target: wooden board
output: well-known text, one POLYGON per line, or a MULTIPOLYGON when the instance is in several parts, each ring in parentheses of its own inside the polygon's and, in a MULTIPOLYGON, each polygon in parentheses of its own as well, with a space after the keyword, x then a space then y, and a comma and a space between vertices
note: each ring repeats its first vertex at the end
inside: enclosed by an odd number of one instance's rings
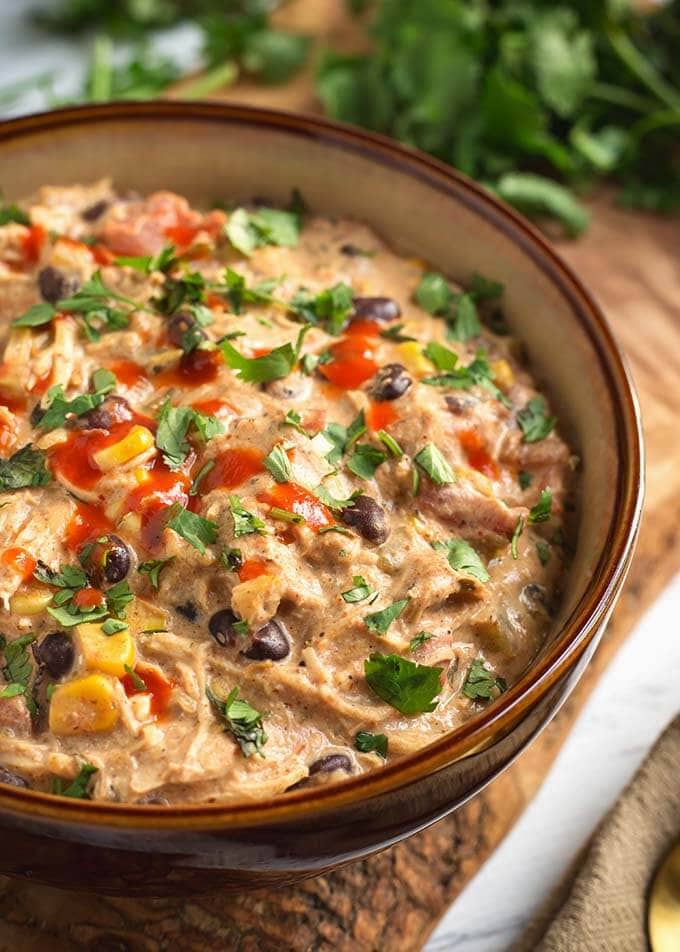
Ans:
MULTIPOLYGON (((502 839, 538 789, 583 704, 627 633, 680 565, 680 526, 674 516, 680 505, 680 416, 676 398, 680 369, 680 222, 623 212, 604 196, 593 202, 593 224, 587 235, 576 243, 562 244, 561 252, 598 297, 629 356, 642 403, 648 454, 648 497, 639 546, 627 586, 599 650, 569 702, 528 751, 509 770, 469 804, 430 829, 381 854, 325 876, 282 890, 232 897, 217 894, 191 899, 135 900, 93 897, 0 878, 0 952, 54 952, 95 949, 99 952, 160 952, 166 950, 264 952, 369 952, 373 950, 417 952, 446 908, 502 839)), ((284 19, 305 31, 335 36, 346 48, 357 42, 343 15, 340 0, 300 0, 287 6, 284 19)), ((315 106, 308 71, 282 90, 242 84, 229 92, 229 97, 294 109, 310 109, 315 106)))

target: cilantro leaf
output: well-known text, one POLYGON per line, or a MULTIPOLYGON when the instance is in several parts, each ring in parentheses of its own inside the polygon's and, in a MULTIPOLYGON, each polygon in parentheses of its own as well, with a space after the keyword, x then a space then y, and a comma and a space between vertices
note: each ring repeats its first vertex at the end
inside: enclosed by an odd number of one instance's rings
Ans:
POLYGON ((255 533, 263 533, 265 529, 265 525, 263 521, 243 507, 239 498, 237 495, 230 495, 230 508, 234 524, 234 536, 237 538, 244 535, 255 533))
POLYGON ((454 296, 444 276, 438 273, 428 272, 422 276, 414 295, 416 301, 424 310, 433 315, 440 316, 448 315, 450 306, 454 296))
POLYGON ((523 442, 528 443, 537 442, 546 438, 553 430, 557 421, 556 417, 547 415, 545 399, 541 396, 536 396, 530 400, 522 410, 517 413, 517 421, 523 433, 523 442))
MULTIPOLYGON (((248 287, 245 277, 231 268, 226 268, 224 289, 232 310, 234 314, 240 314, 243 304, 250 304, 258 305, 271 303, 274 299, 271 292, 278 282, 274 279, 270 279, 260 282, 252 287, 248 287)), ((213 291, 222 291, 222 287, 218 285, 212 288, 213 291)))
POLYGON ((225 362, 237 375, 243 382, 262 383, 284 378, 291 372, 298 358, 298 352, 290 342, 275 348, 267 354, 253 358, 248 358, 243 355, 226 339, 219 342, 225 362))
POLYGON ((336 335, 341 333, 353 308, 353 291, 351 287, 343 283, 339 283, 314 295, 301 288, 290 302, 290 309, 306 322, 316 325, 321 323, 329 334, 336 335))
POLYGON ((267 741, 267 736, 262 725, 263 715, 255 709, 247 702, 238 698, 239 688, 233 688, 226 700, 219 699, 208 686, 205 692, 215 714, 224 725, 226 730, 230 732, 238 743, 244 756, 248 757, 261 752, 267 741))
POLYGON ((368 614, 364 618, 365 625, 370 631, 374 631, 382 635, 386 634, 391 625, 403 612, 409 603, 411 598, 407 597, 396 602, 382 610, 368 614))
POLYGON ((494 700, 507 689, 505 679, 495 676, 494 672, 487 668, 482 658, 476 658, 469 667, 462 690, 467 697, 474 700, 494 700))
POLYGON ((354 452, 347 462, 347 468, 353 473, 360 478, 366 480, 373 478, 378 467, 387 460, 387 454, 369 444, 357 444, 355 448, 354 452))
POLYGON ((363 577, 359 575, 352 576, 353 588, 341 593, 341 596, 344 601, 350 604, 361 602, 370 597, 376 591, 371 588, 363 577))
POLYGON ((41 326, 50 322, 57 313, 57 309, 48 303, 41 303, 32 306, 23 314, 12 321, 12 326, 17 327, 34 327, 41 326))
POLYGON ((454 570, 463 572, 476 578, 483 583, 489 580, 488 572, 478 553, 469 543, 462 539, 453 538, 445 542, 436 542, 433 547, 446 553, 449 563, 454 570))
POLYGON ((456 478, 454 471, 439 449, 432 443, 428 443, 423 449, 418 452, 414 458, 414 462, 423 470, 436 485, 443 485, 455 482, 456 478))
POLYGON ((48 431, 64 425, 69 416, 80 416, 102 404, 108 394, 115 389, 117 382, 115 375, 111 371, 104 369, 99 369, 93 372, 91 391, 77 396, 71 400, 66 400, 62 385, 51 386, 46 395, 46 404, 47 408, 38 423, 38 428, 48 431))
POLYGON ((450 339, 465 342, 481 334, 481 327, 474 298, 471 294, 464 293, 456 296, 455 301, 455 313, 449 324, 447 335, 450 339))
POLYGON ((534 524, 547 521, 551 517, 552 509, 552 492, 550 488, 546 487, 541 492, 539 500, 530 510, 528 520, 529 524, 534 524))
POLYGON ((426 631, 421 631, 409 641, 409 652, 414 652, 425 643, 433 637, 433 634, 426 631))
POLYGON ((39 563, 33 574, 38 581, 63 589, 72 589, 76 590, 88 585, 88 579, 86 573, 80 566, 67 564, 62 566, 60 570, 53 570, 43 564, 39 563))
POLYGON ((33 449, 32 444, 27 444, 6 460, 0 460, 0 492, 5 492, 25 488, 45 485, 51 481, 51 475, 45 465, 45 453, 41 450, 33 449))
POLYGON ((175 254, 176 250, 174 246, 169 244, 164 247, 158 255, 152 256, 119 256, 114 260, 114 264, 118 266, 128 266, 146 275, 149 275, 156 271, 167 273, 178 263, 178 259, 175 254))
POLYGON ((287 247, 297 247, 300 231, 300 216, 293 212, 264 207, 260 207, 251 213, 244 208, 237 208, 230 215, 225 228, 226 235, 233 246, 247 257, 257 248, 266 245, 275 245, 287 247))
POLYGON ((551 554, 550 546, 546 543, 540 541, 536 543, 536 548, 537 556, 542 566, 545 567, 549 562, 551 554))
POLYGON ((223 424, 216 417, 202 413, 189 406, 172 406, 169 397, 160 408, 157 419, 156 446, 162 451, 164 463, 173 471, 179 470, 185 462, 190 449, 190 445, 186 435, 193 426, 199 438, 206 442, 224 431, 223 424))
POLYGON ((489 279, 477 272, 473 276, 468 289, 468 293, 472 295, 476 301, 494 300, 502 296, 505 287, 502 283, 489 279))
POLYGON ((203 555, 206 551, 205 546, 216 542, 218 531, 218 525, 214 522, 204 518, 184 508, 180 503, 176 502, 169 509, 170 517, 165 526, 173 530, 203 555))
POLYGON ((0 689, 0 698, 4 699, 26 694, 26 685, 15 682, 13 682, 0 689))
POLYGON ((89 789, 93 775, 98 772, 98 768, 88 763, 82 765, 78 774, 68 785, 64 786, 64 781, 59 778, 53 778, 51 792, 56 795, 78 799, 90 799, 89 789))
POLYGON ((372 653, 364 663, 365 678, 369 686, 379 697, 404 714, 409 715, 432 712, 438 704, 435 699, 441 690, 440 678, 443 670, 442 668, 419 665, 394 654, 372 653))
POLYGON ((359 731, 355 736, 355 749, 360 752, 365 753, 375 752, 384 759, 387 759, 388 741, 387 735, 381 734, 376 734, 366 731, 359 731))
POLYGON ((30 220, 28 215, 15 203, 6 203, 2 202, 2 194, 0 191, 0 227, 13 222, 13 223, 30 226, 30 220))
POLYGON ((405 325, 403 323, 399 323, 383 330, 378 333, 380 337, 396 343, 409 342, 416 341, 416 338, 403 334, 402 331, 405 325))
POLYGON ((284 448, 280 444, 276 444, 272 449, 268 455, 262 461, 264 466, 271 474, 277 483, 283 483, 290 482, 292 478, 292 470, 290 461, 284 448))
POLYGON ((511 541, 511 553, 513 560, 517 560, 518 556, 518 547, 519 539, 525 527, 525 520, 523 516, 520 516, 514 530, 511 541))
POLYGON ((11 684, 18 684, 26 688, 33 671, 33 666, 28 653, 28 648, 35 640, 35 635, 26 635, 5 643, 3 650, 5 663, 2 672, 7 682, 11 684))

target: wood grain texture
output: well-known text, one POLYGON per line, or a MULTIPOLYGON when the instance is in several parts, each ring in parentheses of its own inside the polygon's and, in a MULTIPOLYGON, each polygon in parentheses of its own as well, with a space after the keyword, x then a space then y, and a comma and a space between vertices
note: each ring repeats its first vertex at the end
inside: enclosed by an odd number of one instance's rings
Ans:
MULTIPOLYGON (((567 704, 530 749, 484 792, 452 816, 406 842, 369 859, 287 889, 233 897, 216 894, 190 899, 135 900, 93 897, 0 878, 0 952, 54 952, 95 949, 99 952, 159 952, 163 950, 269 952, 396 950, 406 952, 419 950, 440 916, 505 835, 539 787, 584 702, 631 627, 680 565, 680 529, 675 515, 680 505, 680 410, 676 393, 680 374, 680 262, 676 253, 680 237, 680 223, 619 211, 605 196, 593 202, 593 226, 578 243, 564 244, 560 250, 599 299, 628 354, 640 394, 648 453, 648 497, 639 546, 627 586, 597 654, 567 704)), ((356 35, 343 16, 341 0, 296 0, 282 15, 285 22, 305 31, 330 36, 345 48, 356 46, 356 35)), ((273 90, 242 84, 229 91, 228 98, 294 109, 315 108, 308 70, 287 87, 273 90)))

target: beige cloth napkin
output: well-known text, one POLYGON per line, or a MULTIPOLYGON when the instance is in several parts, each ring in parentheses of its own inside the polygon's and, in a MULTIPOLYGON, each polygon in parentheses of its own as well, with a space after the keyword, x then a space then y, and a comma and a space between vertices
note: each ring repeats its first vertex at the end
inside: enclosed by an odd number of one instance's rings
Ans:
MULTIPOLYGON (((569 873, 536 917, 523 937, 513 948, 513 952, 645 952, 648 948, 646 936, 646 896, 651 877, 666 853, 680 836, 680 714, 664 732, 631 782, 577 859, 569 873)), ((606 770, 606 753, 602 765, 606 770)))

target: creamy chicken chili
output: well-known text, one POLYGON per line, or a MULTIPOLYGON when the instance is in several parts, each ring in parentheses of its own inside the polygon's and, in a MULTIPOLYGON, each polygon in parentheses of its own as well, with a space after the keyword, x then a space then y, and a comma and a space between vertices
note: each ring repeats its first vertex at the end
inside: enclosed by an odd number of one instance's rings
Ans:
POLYGON ((88 186, 44 187, 27 203, 0 207, 0 781, 74 797, 162 804, 266 797, 377 768, 451 730, 500 695, 534 659, 550 624, 568 558, 563 523, 575 462, 503 319, 503 287, 479 273, 464 290, 417 259, 399 256, 361 222, 313 217, 297 195, 289 211, 256 204, 203 213, 171 192, 118 196, 106 180, 88 186))

